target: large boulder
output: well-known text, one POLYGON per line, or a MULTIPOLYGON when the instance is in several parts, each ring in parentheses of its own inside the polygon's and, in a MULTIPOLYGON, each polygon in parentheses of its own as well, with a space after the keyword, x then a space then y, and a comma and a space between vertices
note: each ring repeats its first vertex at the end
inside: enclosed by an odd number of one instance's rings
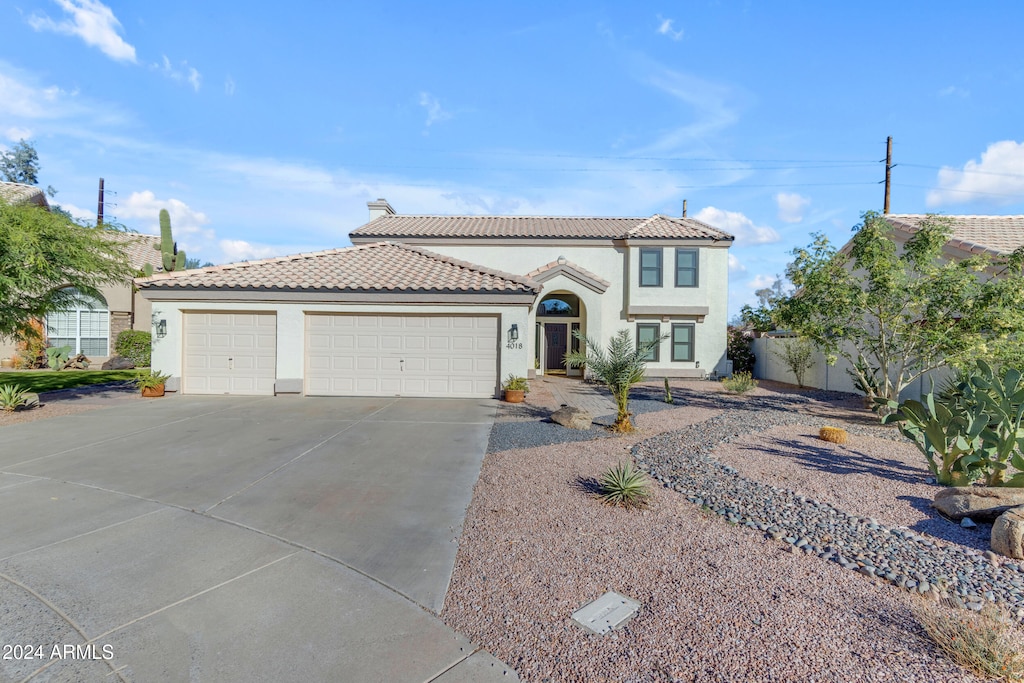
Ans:
POLYGON ((580 430, 590 430, 592 423, 592 416, 587 412, 581 409, 569 406, 565 406, 553 412, 550 417, 552 421, 568 428, 580 430))
POLYGON ((933 506, 949 518, 959 521, 969 516, 973 521, 991 522, 1009 509, 1024 505, 1024 488, 971 486, 945 488, 935 496, 933 506))
POLYGON ((120 356, 114 356, 102 364, 101 368, 104 370, 118 370, 133 369, 136 367, 134 362, 130 359, 120 356))
POLYGON ((1005 512, 997 518, 993 526, 990 544, 992 550, 1002 555, 1017 559, 1024 559, 1024 507, 1015 507, 1005 512))

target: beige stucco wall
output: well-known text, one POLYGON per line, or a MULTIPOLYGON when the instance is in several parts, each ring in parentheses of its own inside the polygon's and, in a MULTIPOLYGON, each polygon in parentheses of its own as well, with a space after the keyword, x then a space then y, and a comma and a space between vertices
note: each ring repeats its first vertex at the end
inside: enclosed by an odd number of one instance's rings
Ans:
MULTIPOLYGON (((519 275, 524 275, 561 257, 607 280, 611 284, 604 293, 598 293, 563 275, 547 280, 538 301, 553 292, 568 291, 580 297, 586 309, 586 335, 605 344, 619 329, 627 328, 635 338, 636 322, 658 322, 664 335, 670 332, 672 323, 695 323, 695 357, 693 362, 671 362, 671 339, 663 340, 658 362, 648 363, 648 374, 652 376, 693 374, 701 372, 724 371, 727 339, 728 275, 728 243, 699 247, 699 286, 695 288, 674 287, 675 249, 680 243, 614 245, 602 240, 592 245, 562 244, 514 245, 469 245, 422 243, 430 250, 473 263, 519 275), (628 305, 664 307, 706 306, 710 311, 701 323, 690 317, 638 318, 631 322, 627 319, 626 310, 628 305), (663 248, 663 287, 639 287, 638 259, 640 246, 663 248)), ((536 329, 536 308, 530 314, 528 346, 532 368, 536 329)))
POLYGON ((276 313, 277 323, 276 378, 289 386, 300 386, 304 379, 305 337, 305 314, 311 313, 409 314, 420 315, 438 314, 499 315, 499 380, 511 374, 526 377, 533 350, 523 341, 522 332, 518 344, 508 344, 507 333, 512 324, 517 324, 520 332, 528 327, 529 309, 528 305, 476 305, 472 304, 446 305, 349 304, 288 303, 277 302, 269 303, 253 302, 239 303, 152 301, 153 321, 164 319, 167 323, 167 337, 157 338, 154 324, 152 365, 154 369, 172 376, 168 389, 176 389, 179 385, 183 364, 183 313, 206 311, 255 311, 276 313))

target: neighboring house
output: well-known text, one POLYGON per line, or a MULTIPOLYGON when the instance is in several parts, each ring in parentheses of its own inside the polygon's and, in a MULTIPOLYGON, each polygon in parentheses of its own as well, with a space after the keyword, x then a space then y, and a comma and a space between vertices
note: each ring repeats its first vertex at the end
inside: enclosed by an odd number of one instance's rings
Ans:
MULTIPOLYGON (((954 233, 943 249, 947 258, 959 260, 978 254, 986 254, 992 257, 1006 256, 1024 245, 1024 215, 952 215, 940 217, 949 221, 954 233)), ((859 393, 847 371, 851 367, 845 359, 839 358, 834 366, 828 366, 822 354, 815 352, 815 365, 808 371, 805 381, 808 386, 832 390, 859 393)), ((757 357, 755 376, 759 378, 794 383, 795 379, 781 359, 774 355, 773 350, 780 350, 784 341, 776 336, 767 336, 755 340, 754 351, 757 357)), ((923 214, 890 214, 883 217, 893 228, 893 238, 900 248, 918 231, 922 222, 934 217, 923 214)), ((930 389, 929 378, 925 376, 914 382, 903 394, 903 398, 917 398, 930 389)), ((937 383, 947 374, 941 370, 931 374, 937 383)), ((851 246, 848 242, 840 251, 848 251, 851 246)))
MULTIPOLYGON (((152 326, 150 304, 133 290, 131 281, 100 288, 101 299, 81 297, 78 305, 72 310, 54 313, 47 316, 42 327, 51 346, 70 346, 74 353, 84 353, 93 363, 101 363, 110 357, 118 334, 125 329, 149 330, 152 326)), ((146 263, 160 264, 160 253, 153 248, 159 243, 159 237, 111 231, 110 237, 124 242, 133 270, 141 270, 146 263)), ((0 182, 0 198, 11 203, 32 203, 49 210, 45 194, 38 187, 15 183, 0 182)), ((0 339, 0 358, 14 358, 18 352, 16 340, 0 339)))
POLYGON ((649 373, 654 376, 696 377, 725 368, 728 271, 728 250, 734 237, 696 220, 657 215, 645 218, 520 217, 508 216, 401 216, 384 199, 369 203, 371 221, 350 233, 354 247, 157 275, 136 281, 143 295, 153 303, 153 319, 167 333, 154 339, 153 366, 173 376, 167 387, 189 393, 451 396, 494 397, 505 376, 564 371, 563 355, 575 345, 574 330, 605 344, 618 329, 627 328, 640 341, 669 335, 650 356, 649 373))

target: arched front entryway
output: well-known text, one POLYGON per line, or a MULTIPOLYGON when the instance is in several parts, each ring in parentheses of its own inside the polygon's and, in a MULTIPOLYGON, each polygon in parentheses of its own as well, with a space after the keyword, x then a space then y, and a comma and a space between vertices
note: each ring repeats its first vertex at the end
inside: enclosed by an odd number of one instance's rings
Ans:
POLYGON ((575 333, 586 335, 586 313, 584 304, 577 295, 564 290, 550 293, 538 303, 536 315, 537 327, 535 337, 535 366, 544 374, 567 374, 571 376, 582 376, 582 369, 566 369, 564 359, 566 352, 580 350, 581 344, 575 333))
POLYGON ((72 349, 72 354, 81 353, 91 357, 100 357, 107 356, 109 351, 109 320, 110 316, 106 301, 101 298, 88 296, 74 289, 67 289, 74 298, 73 306, 65 310, 49 313, 46 317, 45 323, 47 339, 50 346, 58 347, 67 346, 72 349))

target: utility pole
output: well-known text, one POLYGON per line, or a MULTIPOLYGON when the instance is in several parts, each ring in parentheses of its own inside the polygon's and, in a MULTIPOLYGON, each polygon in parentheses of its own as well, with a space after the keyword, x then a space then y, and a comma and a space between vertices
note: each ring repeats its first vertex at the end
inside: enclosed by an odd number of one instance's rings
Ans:
POLYGON ((888 215, 890 211, 891 172, 893 167, 892 160, 892 136, 887 136, 887 149, 885 163, 884 197, 883 214, 888 215))
POLYGON ((687 201, 685 198, 683 201, 682 215, 683 219, 687 217, 687 201))
POLYGON ((96 206, 96 225, 97 227, 103 224, 103 179, 99 178, 99 202, 96 206))

